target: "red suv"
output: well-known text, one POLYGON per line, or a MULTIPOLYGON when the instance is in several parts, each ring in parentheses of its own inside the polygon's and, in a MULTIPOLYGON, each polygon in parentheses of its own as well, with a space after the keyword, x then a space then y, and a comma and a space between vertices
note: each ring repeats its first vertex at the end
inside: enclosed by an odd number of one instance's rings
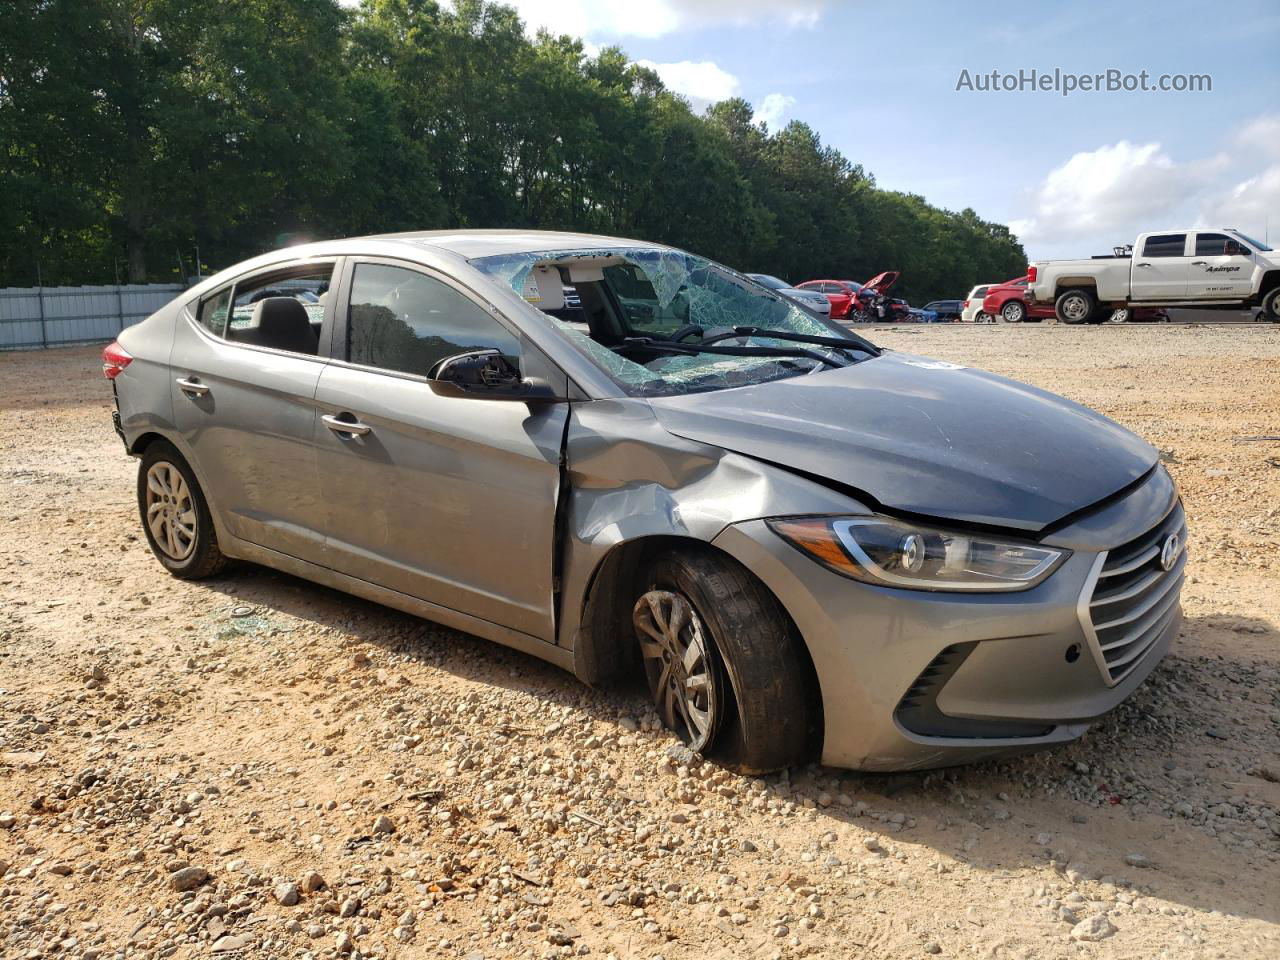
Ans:
POLYGON ((846 280, 813 280, 797 284, 797 288, 817 291, 826 295, 831 305, 830 315, 832 319, 843 319, 847 318, 853 305, 856 293, 861 289, 861 284, 846 280))

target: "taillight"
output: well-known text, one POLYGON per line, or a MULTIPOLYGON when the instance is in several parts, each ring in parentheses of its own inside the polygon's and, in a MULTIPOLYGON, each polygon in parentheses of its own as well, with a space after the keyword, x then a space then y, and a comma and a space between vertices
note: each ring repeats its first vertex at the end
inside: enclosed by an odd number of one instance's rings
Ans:
POLYGON ((133 360, 132 356, 117 342, 112 342, 102 351, 102 367, 105 378, 113 381, 133 360))
POLYGON ((1034 284, 1037 280, 1038 271, 1036 266, 1032 265, 1027 268, 1027 280, 1028 284, 1034 284))
POLYGON ((970 306, 970 301, 967 299, 962 302, 962 309, 966 309, 970 306))

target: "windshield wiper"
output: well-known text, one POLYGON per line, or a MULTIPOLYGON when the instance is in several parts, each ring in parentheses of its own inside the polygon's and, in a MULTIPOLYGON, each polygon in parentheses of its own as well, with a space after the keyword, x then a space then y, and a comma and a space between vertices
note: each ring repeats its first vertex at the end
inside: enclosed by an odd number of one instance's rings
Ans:
POLYGON ((625 338, 621 346, 646 348, 674 354, 691 355, 702 353, 735 356, 785 357, 789 358, 800 357, 811 359, 831 367, 841 368, 847 365, 817 352, 801 348, 752 346, 722 346, 702 344, 679 343, 644 337, 625 338))
POLYGON ((875 356, 881 355, 880 349, 861 337, 829 337, 797 333, 789 331, 751 326, 734 327, 732 332, 719 334, 703 340, 703 344, 713 344, 721 340, 753 336, 791 341, 835 348, 855 348, 875 356))

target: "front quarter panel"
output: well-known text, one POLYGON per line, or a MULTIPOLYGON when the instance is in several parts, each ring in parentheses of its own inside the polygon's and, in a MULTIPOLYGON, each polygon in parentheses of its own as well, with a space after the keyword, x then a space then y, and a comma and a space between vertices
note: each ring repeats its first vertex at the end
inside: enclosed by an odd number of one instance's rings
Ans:
POLYGON ((592 580, 606 555, 619 545, 654 536, 678 537, 710 543, 725 527, 744 520, 779 515, 866 512, 859 502, 765 463, 710 445, 675 437, 660 426, 646 400, 625 398, 574 404, 565 442, 569 493, 563 537, 563 584, 559 643, 573 647, 592 580))

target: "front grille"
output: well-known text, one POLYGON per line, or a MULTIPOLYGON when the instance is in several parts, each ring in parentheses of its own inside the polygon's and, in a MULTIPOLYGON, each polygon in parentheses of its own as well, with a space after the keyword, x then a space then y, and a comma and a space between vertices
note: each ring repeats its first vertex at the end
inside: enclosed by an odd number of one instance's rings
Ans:
POLYGON ((1163 521, 1136 539, 1103 555, 1087 608, 1081 615, 1093 644, 1095 656, 1112 686, 1117 684, 1139 664, 1143 657, 1178 615, 1180 590, 1184 579, 1187 534, 1184 511, 1180 502, 1163 521), (1170 570, 1163 569, 1161 555, 1170 534, 1178 535, 1178 552, 1170 570))

